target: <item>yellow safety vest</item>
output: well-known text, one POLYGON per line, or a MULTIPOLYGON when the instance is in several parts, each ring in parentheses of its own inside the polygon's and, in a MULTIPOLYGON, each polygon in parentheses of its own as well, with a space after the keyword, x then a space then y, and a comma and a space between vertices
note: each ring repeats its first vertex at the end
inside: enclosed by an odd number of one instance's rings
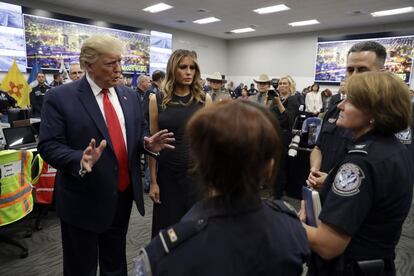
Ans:
POLYGON ((33 157, 32 152, 28 151, 5 150, 0 152, 0 226, 6 225, 14 222, 22 218, 31 212, 33 208, 33 203, 31 181, 31 164, 33 157))

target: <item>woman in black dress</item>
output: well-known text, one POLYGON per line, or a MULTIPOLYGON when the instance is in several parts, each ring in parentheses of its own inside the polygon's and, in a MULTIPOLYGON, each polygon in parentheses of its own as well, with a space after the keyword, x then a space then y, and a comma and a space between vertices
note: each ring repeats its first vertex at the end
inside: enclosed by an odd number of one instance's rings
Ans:
POLYGON ((151 180, 149 196, 154 202, 152 232, 153 238, 160 230, 178 222, 197 200, 196 178, 189 173, 190 163, 188 142, 185 137, 185 124, 197 110, 211 103, 211 98, 203 92, 199 82, 200 76, 200 70, 196 58, 191 51, 179 49, 173 52, 167 64, 166 78, 161 93, 151 95, 149 107, 150 127, 151 133, 155 133, 160 129, 167 129, 175 134, 175 149, 164 150, 157 161, 150 157, 150 170, 151 180))

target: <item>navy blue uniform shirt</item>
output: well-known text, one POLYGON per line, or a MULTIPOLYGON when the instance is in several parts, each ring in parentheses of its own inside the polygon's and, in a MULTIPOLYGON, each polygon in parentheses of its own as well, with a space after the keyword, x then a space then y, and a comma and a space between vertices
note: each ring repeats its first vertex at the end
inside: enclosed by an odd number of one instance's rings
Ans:
POLYGON ((336 125, 336 122, 338 118, 340 111, 337 107, 337 104, 341 101, 338 101, 328 110, 324 116, 322 127, 316 144, 321 151, 322 155, 322 161, 320 171, 328 173, 335 165, 342 161, 346 153, 346 148, 347 144, 350 140, 350 133, 345 129, 336 125))
POLYGON ((180 223, 163 231, 142 251, 136 263, 135 271, 136 275, 296 275, 301 275, 304 262, 308 256, 309 252, 306 234, 294 211, 289 210, 283 202, 263 202, 259 199, 246 201, 237 200, 230 204, 225 202, 222 197, 214 197, 202 201, 194 205, 180 223))
POLYGON ((321 213, 319 217, 321 221, 332 226, 352 238, 344 253, 348 259, 357 260, 385 259, 391 261, 391 267, 384 267, 389 275, 393 275, 394 266, 395 248, 399 240, 403 223, 410 209, 413 192, 414 166, 408 150, 405 146, 401 144, 395 136, 382 137, 369 132, 350 144, 347 148, 347 153, 344 159, 328 176, 323 186, 320 194, 323 205, 321 213))
POLYGON ((32 112, 31 116, 34 117, 40 117, 41 115, 41 111, 45 94, 51 87, 45 84, 41 85, 38 85, 32 89, 30 93, 30 97, 31 111, 32 112))

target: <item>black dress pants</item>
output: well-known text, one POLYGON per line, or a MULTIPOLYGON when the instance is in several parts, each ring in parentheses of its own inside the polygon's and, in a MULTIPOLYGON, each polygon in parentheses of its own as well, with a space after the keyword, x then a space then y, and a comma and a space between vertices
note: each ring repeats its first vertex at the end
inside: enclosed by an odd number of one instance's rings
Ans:
POLYGON ((105 276, 120 276, 127 275, 126 250, 126 238, 132 205, 132 190, 130 186, 125 192, 118 192, 118 202, 115 216, 112 225, 102 233, 95 233, 77 227, 61 220, 62 245, 63 249, 63 264, 65 276, 95 276, 97 272, 97 265, 99 260, 99 267, 100 275, 105 276))

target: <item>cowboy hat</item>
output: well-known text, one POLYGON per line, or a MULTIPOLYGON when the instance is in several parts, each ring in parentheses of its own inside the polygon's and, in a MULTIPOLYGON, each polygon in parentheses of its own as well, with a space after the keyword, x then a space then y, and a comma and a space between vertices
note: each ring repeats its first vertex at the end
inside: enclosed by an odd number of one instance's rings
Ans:
POLYGON ((254 79, 254 82, 259 83, 271 83, 271 78, 270 80, 267 74, 261 74, 258 79, 254 79))
POLYGON ((220 75, 220 72, 214 72, 211 76, 206 78, 208 82, 209 81, 222 81, 222 83, 226 83, 227 82, 224 78, 223 80, 221 73, 220 75))

